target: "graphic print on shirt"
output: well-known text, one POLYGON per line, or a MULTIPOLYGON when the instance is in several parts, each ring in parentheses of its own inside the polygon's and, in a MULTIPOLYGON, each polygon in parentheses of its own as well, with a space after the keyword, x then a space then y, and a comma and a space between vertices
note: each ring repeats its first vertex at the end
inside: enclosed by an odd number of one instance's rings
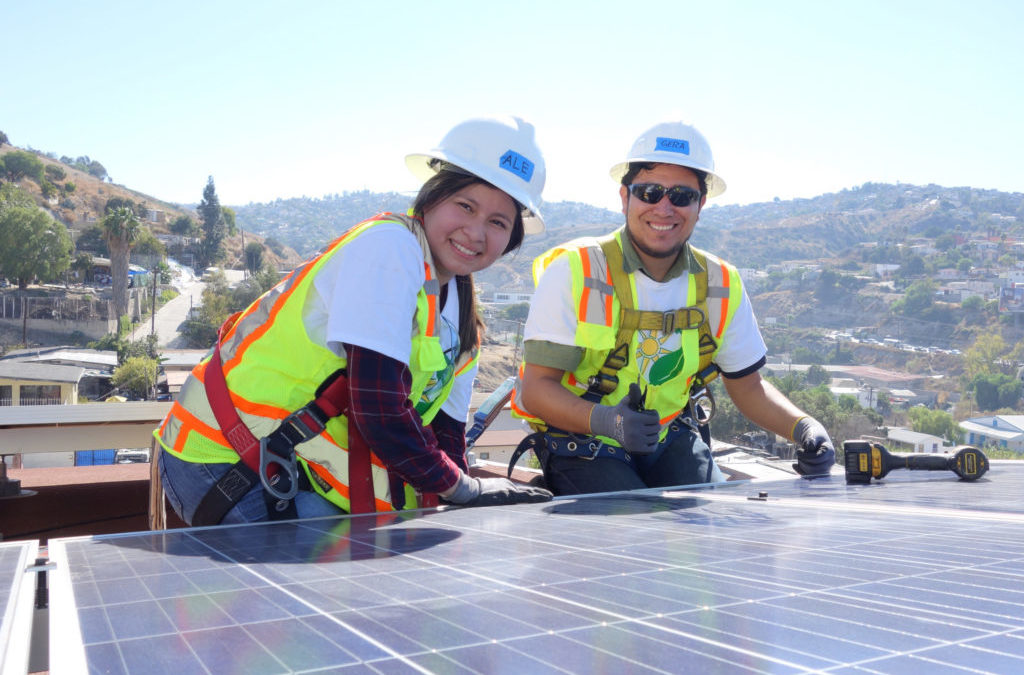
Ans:
POLYGON ((651 385, 660 385, 670 380, 681 372, 684 364, 684 358, 681 343, 681 335, 679 331, 663 334, 656 330, 640 329, 638 333, 638 342, 636 354, 636 361, 641 374, 651 385))

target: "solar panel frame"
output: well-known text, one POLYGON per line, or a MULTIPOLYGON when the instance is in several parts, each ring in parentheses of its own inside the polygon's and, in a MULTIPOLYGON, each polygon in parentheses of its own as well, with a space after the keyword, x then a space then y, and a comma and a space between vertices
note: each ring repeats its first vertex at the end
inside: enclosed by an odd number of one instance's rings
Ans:
POLYGON ((239 672, 671 672, 826 673, 1024 672, 1024 546, 1024 514, 1011 498, 1024 480, 1024 463, 993 466, 988 482, 967 486, 956 479, 908 472, 871 485, 846 485, 841 477, 733 485, 720 488, 597 495, 512 507, 417 512, 51 540, 50 556, 58 564, 52 588, 51 620, 61 620, 73 644, 51 642, 51 672, 239 672))
POLYGON ((28 570, 34 565, 38 552, 38 541, 22 541, 0 542, 0 628, 0 673, 23 673, 28 671, 31 642, 36 573, 28 570))

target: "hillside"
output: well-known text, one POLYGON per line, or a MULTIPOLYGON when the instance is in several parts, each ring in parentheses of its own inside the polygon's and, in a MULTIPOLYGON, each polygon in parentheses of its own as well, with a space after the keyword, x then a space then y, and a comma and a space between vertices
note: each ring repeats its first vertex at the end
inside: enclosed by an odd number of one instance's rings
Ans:
MULTIPOLYGON (((198 221, 194 208, 190 205, 173 204, 117 184, 103 180, 43 154, 35 153, 36 157, 46 166, 58 167, 66 176, 57 182, 61 185, 71 183, 74 187, 72 191, 47 199, 38 183, 26 178, 18 182, 18 187, 33 196, 39 206, 68 228, 74 241, 82 231, 96 223, 102 218, 107 201, 113 198, 127 200, 139 205, 142 209, 162 212, 162 216, 157 222, 149 221, 143 223, 156 235, 168 233, 168 225, 179 216, 188 216, 198 221)), ((225 241, 228 266, 239 265, 242 259, 243 239, 247 244, 256 241, 264 243, 266 238, 258 233, 241 232, 225 241)), ((289 269, 300 263, 303 259, 288 246, 265 248, 265 256, 277 269, 289 269)), ((0 149, 0 156, 23 149, 4 144, 0 149)), ((203 186, 197 186, 196 196, 201 198, 203 186)), ((246 226, 239 224, 240 229, 244 230, 246 226)))
MULTIPOLYGON (((937 237, 945 233, 966 237, 973 234, 997 233, 1004 236, 1019 236, 1024 230, 1024 195, 972 188, 879 184, 869 183, 856 188, 813 198, 752 204, 705 207, 693 239, 696 245, 721 254, 739 267, 761 268, 786 261, 835 261, 849 255, 851 248, 867 243, 894 246, 916 236, 937 237)), ((273 237, 304 254, 317 250, 351 225, 381 210, 399 211, 407 208, 410 198, 394 193, 374 193, 363 191, 312 199, 293 199, 235 207, 239 225, 262 236, 273 237)), ((574 202, 545 203, 546 233, 527 238, 522 250, 479 276, 481 282, 503 286, 529 286, 530 265, 534 257, 551 246, 576 237, 607 232, 623 223, 621 213, 574 202)))
MULTIPOLYGON (((948 348, 968 346, 980 331, 998 330, 1011 345, 1024 339, 1020 326, 995 312, 991 289, 1003 284, 1008 274, 1024 265, 1024 195, 975 188, 866 183, 862 186, 812 198, 704 208, 693 239, 696 245, 721 255, 739 267, 772 352, 781 354, 804 347, 829 360, 822 337, 827 330, 858 331, 873 338, 896 337, 914 344, 948 348), (906 289, 921 280, 938 286, 952 280, 962 289, 935 299, 922 312, 902 309, 906 289), (961 307, 967 285, 986 298, 982 307, 961 307), (895 278, 879 282, 876 267, 882 263, 901 270, 895 278)), ((264 241, 270 263, 282 270, 291 269, 359 221, 381 211, 404 211, 410 203, 410 195, 356 191, 316 198, 280 199, 265 203, 232 206, 246 242, 264 241)), ((580 236, 603 234, 621 225, 622 213, 573 202, 545 203, 546 230, 542 235, 528 237, 521 249, 476 276, 483 293, 499 288, 530 290, 532 259, 551 246, 580 236)), ((166 232, 167 223, 180 215, 196 216, 191 205, 172 204, 99 179, 40 154, 41 162, 59 165, 76 189, 55 199, 46 200, 32 180, 21 180, 21 186, 75 233, 94 223, 109 198, 116 196, 165 213, 164 223, 146 223, 157 234, 166 232)), ((885 361, 903 367, 921 357, 858 347, 857 359, 885 361)), ((482 370, 482 378, 496 384, 510 372, 512 356, 494 348, 495 364, 482 370)), ((228 239, 228 267, 241 261, 242 235, 228 239)), ((17 149, 3 146, 0 155, 17 149)))
MULTIPOLYGON (((960 307, 960 298, 936 301, 924 314, 892 310, 908 286, 919 280, 938 278, 940 270, 955 272, 943 277, 979 288, 992 287, 1016 260, 1024 260, 1024 232, 1024 194, 972 188, 869 183, 859 187, 806 199, 704 208, 693 239, 694 244, 721 255, 741 268, 755 309, 773 352, 782 353, 805 347, 825 360, 832 358, 821 338, 824 331, 857 328, 872 338, 898 337, 914 344, 948 348, 970 345, 979 331, 997 329, 1011 345, 1024 338, 1018 327, 999 318, 994 311, 967 311, 960 307), (874 282, 876 264, 886 263, 907 269, 896 281, 874 282)), ((293 199, 237 207, 238 222, 248 230, 277 238, 299 251, 315 251, 351 225, 381 210, 405 210, 410 198, 394 193, 380 194, 363 191, 314 199, 293 199)), ((606 233, 624 222, 621 213, 577 203, 561 202, 543 205, 547 228, 542 235, 528 237, 519 253, 505 257, 476 277, 483 293, 499 288, 531 290, 531 263, 536 256, 552 246, 580 236, 606 233)), ((857 358, 869 363, 931 368, 912 353, 858 348, 857 358)), ((494 376, 497 384, 505 373, 504 366, 494 376)))

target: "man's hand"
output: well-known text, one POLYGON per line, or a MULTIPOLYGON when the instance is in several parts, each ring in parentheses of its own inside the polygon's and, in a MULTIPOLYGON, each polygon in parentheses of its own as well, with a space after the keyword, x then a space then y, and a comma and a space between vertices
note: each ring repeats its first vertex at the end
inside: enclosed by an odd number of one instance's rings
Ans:
POLYGON ((639 387, 636 383, 632 383, 626 396, 615 406, 596 404, 592 410, 590 418, 590 427, 593 434, 614 438, 630 454, 644 455, 651 454, 657 449, 660 430, 660 423, 657 412, 653 410, 641 410, 642 395, 639 387))
POLYGON ((812 417, 804 416, 798 420, 794 428, 793 439, 800 447, 797 452, 797 462, 793 464, 793 468, 800 474, 805 476, 826 475, 830 473, 832 467, 835 463, 835 451, 831 438, 823 425, 812 417))
POLYGON ((552 499, 552 493, 545 489, 527 485, 521 485, 504 478, 476 478, 462 472, 456 485, 441 495, 444 500, 453 504, 465 506, 493 506, 523 503, 545 502, 552 499))

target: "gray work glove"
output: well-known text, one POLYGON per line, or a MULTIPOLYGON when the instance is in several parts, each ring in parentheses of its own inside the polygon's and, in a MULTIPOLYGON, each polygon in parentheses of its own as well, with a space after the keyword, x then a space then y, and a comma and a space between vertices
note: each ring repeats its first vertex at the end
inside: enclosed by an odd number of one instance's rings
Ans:
POLYGON ((793 439, 800 447, 796 452, 797 462, 792 465, 799 474, 807 476, 826 475, 830 473, 836 458, 835 450, 831 439, 827 431, 821 423, 809 416, 804 416, 798 420, 794 428, 793 439))
POLYGON ((446 495, 442 494, 442 498, 449 503, 465 506, 492 506, 550 501, 553 496, 548 490, 528 485, 517 484, 506 478, 476 478, 461 472, 459 480, 446 495))
POLYGON ((639 455, 651 454, 657 449, 660 431, 660 422, 656 410, 642 410, 642 397, 639 386, 635 383, 631 383, 627 395, 615 406, 596 404, 590 414, 591 433, 615 439, 628 453, 639 455))

